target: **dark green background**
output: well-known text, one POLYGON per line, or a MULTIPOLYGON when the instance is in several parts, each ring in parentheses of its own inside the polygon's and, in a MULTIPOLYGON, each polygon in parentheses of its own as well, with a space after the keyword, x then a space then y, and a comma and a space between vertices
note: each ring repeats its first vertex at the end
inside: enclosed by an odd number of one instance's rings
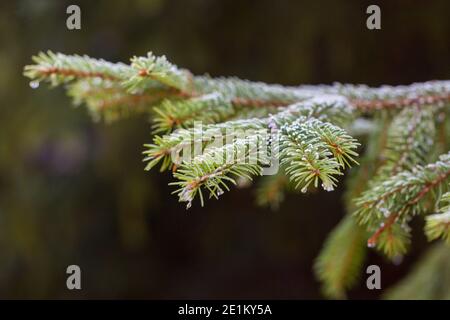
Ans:
MULTIPOLYGON (((220 201, 209 201, 204 209, 196 205, 188 211, 170 194, 169 175, 143 171, 142 145, 151 141, 149 119, 135 118, 109 125, 93 123, 84 108, 73 109, 63 90, 31 89, 21 70, 38 51, 49 49, 66 53, 86 54, 114 61, 127 61, 132 55, 143 55, 148 51, 166 55, 173 62, 198 74, 208 73, 214 76, 232 76, 291 85, 341 82, 364 83, 371 85, 408 83, 449 77, 450 31, 450 1, 215 1, 209 0, 91 1, 22 0, 0 2, 0 298, 321 298, 319 286, 312 273, 312 264, 326 236, 343 214, 341 200, 344 182, 336 192, 289 196, 277 213, 254 206, 254 189, 241 189, 225 194, 220 201), (372 3, 380 4, 382 11, 382 30, 370 31, 365 28, 365 8, 372 3), (65 268, 75 263, 82 268, 82 291, 69 292, 65 286, 65 268), (82 9, 82 31, 66 30, 66 6, 77 3, 82 9)), ((421 237, 415 244, 415 253, 407 257, 400 266, 394 266, 371 254, 368 263, 382 264, 384 288, 403 277, 422 249, 424 241, 421 237)), ((380 292, 370 292, 361 286, 351 293, 351 298, 376 298, 380 292)))

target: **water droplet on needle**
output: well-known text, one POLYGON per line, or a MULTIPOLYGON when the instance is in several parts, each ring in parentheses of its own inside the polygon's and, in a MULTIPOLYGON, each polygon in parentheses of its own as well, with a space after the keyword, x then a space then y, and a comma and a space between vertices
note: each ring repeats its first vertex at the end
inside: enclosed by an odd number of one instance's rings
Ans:
POLYGON ((38 82, 40 81, 31 81, 29 84, 32 89, 36 89, 38 88, 40 83, 38 82))

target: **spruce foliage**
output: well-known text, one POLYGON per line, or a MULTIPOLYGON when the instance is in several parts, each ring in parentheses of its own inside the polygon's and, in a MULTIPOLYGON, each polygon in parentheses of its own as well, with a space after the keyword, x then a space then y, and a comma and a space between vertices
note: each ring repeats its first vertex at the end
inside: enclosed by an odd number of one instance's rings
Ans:
MULTIPOLYGON (((189 208, 196 200, 203 206, 209 198, 217 198, 244 178, 249 181, 263 174, 265 168, 275 159, 280 165, 276 175, 263 177, 257 190, 258 204, 278 208, 287 191, 297 190, 307 192, 313 189, 332 191, 337 187, 341 176, 350 171, 347 187, 346 206, 348 213, 331 233, 314 267, 327 297, 342 298, 358 279, 368 245, 390 259, 407 254, 411 241, 410 220, 426 216, 425 232, 429 240, 442 239, 442 243, 450 244, 450 194, 448 190, 450 179, 449 127, 450 81, 433 81, 405 86, 386 86, 371 88, 364 85, 341 84, 292 87, 254 82, 233 78, 216 78, 196 75, 169 62, 164 56, 158 57, 150 53, 144 57, 133 57, 130 64, 112 63, 84 56, 47 52, 33 57, 34 64, 25 67, 24 75, 31 79, 31 87, 37 87, 42 81, 54 86, 64 86, 75 105, 85 105, 95 120, 115 121, 135 114, 146 114, 152 118, 153 140, 145 145, 143 153, 147 171, 159 166, 161 171, 172 171, 175 196, 189 208)), ((436 272, 449 265, 448 254, 437 257, 437 252, 448 252, 448 247, 438 243, 418 269, 424 270, 412 285, 422 284, 429 270, 436 272)), ((387 297, 406 296, 406 282, 387 297)), ((430 284, 428 297, 437 294, 430 284)), ((448 296, 448 291, 441 291, 439 297, 448 296)))

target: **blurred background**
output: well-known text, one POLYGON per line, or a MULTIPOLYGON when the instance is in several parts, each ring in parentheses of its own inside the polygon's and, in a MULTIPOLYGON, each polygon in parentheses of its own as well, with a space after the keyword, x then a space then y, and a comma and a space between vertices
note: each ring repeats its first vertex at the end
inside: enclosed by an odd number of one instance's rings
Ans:
MULTIPOLYGON (((235 190, 222 196, 221 201, 209 201, 203 209, 197 204, 187 211, 171 194, 170 175, 143 171, 142 154, 143 144, 151 141, 149 119, 136 117, 109 125, 92 122, 85 108, 73 108, 62 89, 31 89, 27 79, 22 76, 23 65, 31 63, 31 56, 42 50, 83 54, 115 61, 127 61, 132 55, 143 55, 150 50, 158 55, 165 54, 172 62, 197 74, 208 73, 213 76, 231 76, 289 85, 341 82, 364 83, 369 85, 400 84, 437 79, 448 79, 450 68, 450 1, 425 1, 279 1, 261 0, 247 1, 173 0, 87 1, 17 0, 0 3, 0 298, 232 298, 321 299, 320 286, 313 275, 312 266, 326 236, 344 214, 341 199, 346 183, 340 183, 337 192, 305 195, 289 195, 277 212, 255 206, 255 188, 235 190), (66 290, 66 267, 72 264, 80 265, 82 272, 82 291, 66 290), (382 30, 372 31, 365 28, 367 5, 380 4, 382 15, 382 30), (82 13, 82 29, 70 31, 66 28, 66 7, 71 4, 80 5, 82 13)), ((425 240, 416 238, 414 252, 396 267, 371 253, 366 263, 383 265, 382 286, 386 289, 406 274, 421 252, 425 240)), ((359 286, 350 292, 350 298, 377 298, 379 294, 359 286)))

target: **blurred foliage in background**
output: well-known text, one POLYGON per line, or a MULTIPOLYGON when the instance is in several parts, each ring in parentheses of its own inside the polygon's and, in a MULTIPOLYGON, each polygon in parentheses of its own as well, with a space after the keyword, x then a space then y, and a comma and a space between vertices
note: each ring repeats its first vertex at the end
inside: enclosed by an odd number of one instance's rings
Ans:
MULTIPOLYGON (((32 90, 22 74, 22 69, 38 51, 50 49, 57 52, 85 54, 113 61, 126 61, 132 55, 142 55, 151 50, 157 55, 166 54, 173 62, 198 74, 208 73, 214 76, 231 76, 292 85, 340 82, 365 83, 369 85, 396 84, 448 78, 450 67, 450 1, 376 1, 382 7, 382 30, 370 31, 365 28, 365 8, 374 1, 244 1, 174 0, 92 1, 20 0, 0 3, 0 298, 321 298, 319 286, 312 273, 313 262, 327 234, 343 214, 340 202, 344 187, 335 192, 306 195, 290 195, 276 212, 255 206, 254 189, 248 188, 226 194, 221 202, 210 201, 205 208, 195 207, 188 211, 170 195, 169 177, 156 172, 144 173, 141 153, 143 144, 150 141, 150 119, 134 118, 108 125, 93 123, 84 108, 74 110, 62 90, 32 90), (66 266, 77 263, 82 269, 82 291, 72 292, 65 289, 66 266), (82 9, 82 30, 69 32, 66 27, 66 6, 77 3, 82 9)), ((397 267, 373 256, 366 263, 382 264, 384 288, 405 275, 424 247, 425 241, 415 243, 417 253, 409 256, 397 267)), ((361 287, 351 291, 350 298, 375 298, 380 294, 361 287)))

